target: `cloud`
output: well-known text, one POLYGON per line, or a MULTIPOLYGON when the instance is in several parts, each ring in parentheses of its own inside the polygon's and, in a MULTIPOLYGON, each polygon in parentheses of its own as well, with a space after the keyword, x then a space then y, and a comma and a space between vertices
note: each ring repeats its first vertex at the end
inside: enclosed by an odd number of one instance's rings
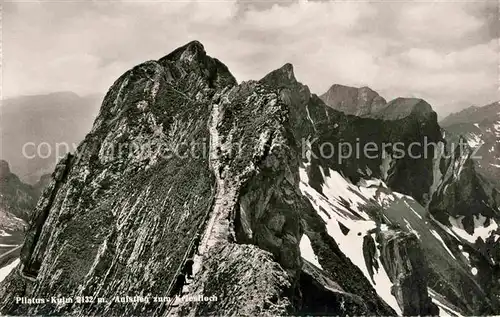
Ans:
POLYGON ((445 54, 441 54, 431 49, 412 48, 407 51, 406 56, 406 61, 416 67, 432 70, 451 71, 455 70, 468 71, 472 71, 477 70, 477 65, 483 63, 493 65, 498 62, 498 42, 493 40, 491 42, 464 48, 464 49, 445 54))
POLYGON ((456 2, 428 2, 424 3, 420 2, 404 4, 399 13, 399 17, 397 26, 399 31, 415 44, 424 43, 436 43, 444 41, 462 40, 464 36, 478 30, 486 22, 477 17, 473 16, 466 11, 466 3, 456 2))
POLYGON ((498 12, 490 2, 461 3, 457 2, 427 2, 283 1, 270 2, 251 1, 89 2, 29 2, 5 4, 3 27, 3 93, 5 97, 63 90, 70 90, 82 94, 97 92, 104 93, 118 76, 133 66, 146 60, 157 59, 193 39, 201 40, 209 54, 226 63, 238 80, 258 79, 287 62, 293 62, 298 79, 309 86, 313 92, 322 93, 334 83, 371 87, 390 99, 399 96, 413 96, 426 98, 441 115, 464 106, 473 104, 482 105, 498 98, 498 35, 492 29, 498 22, 498 12))

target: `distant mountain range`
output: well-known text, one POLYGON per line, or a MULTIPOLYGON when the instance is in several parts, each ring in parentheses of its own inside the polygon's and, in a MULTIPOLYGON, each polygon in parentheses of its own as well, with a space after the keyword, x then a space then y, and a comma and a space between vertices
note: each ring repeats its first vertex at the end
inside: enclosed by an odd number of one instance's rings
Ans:
MULTIPOLYGON (((73 144, 78 145, 83 139, 97 115, 102 97, 95 95, 81 97, 71 92, 57 92, 44 95, 23 96, 15 98, 3 100, 2 106, 0 110, 0 138, 2 142, 0 157, 9 162, 13 171, 24 181, 31 184, 37 183, 42 175, 51 173, 57 161, 56 154, 57 143, 67 143, 69 151, 74 152, 73 144), (22 153, 24 147, 26 156, 22 153)), ((65 153, 65 146, 58 146, 61 150, 61 158, 65 153)))
MULTIPOLYGON (((463 136, 470 147, 477 151, 474 161, 480 174, 500 189, 500 102, 495 102, 482 107, 473 106, 452 114, 440 121, 440 126, 449 133, 448 140, 457 142, 459 137, 463 136)), ((431 106, 423 100, 412 98, 397 98, 388 102, 376 92, 367 87, 357 88, 335 84, 326 92, 319 97, 332 108, 347 114, 370 118, 391 119, 406 116, 417 104, 430 111, 431 106)))

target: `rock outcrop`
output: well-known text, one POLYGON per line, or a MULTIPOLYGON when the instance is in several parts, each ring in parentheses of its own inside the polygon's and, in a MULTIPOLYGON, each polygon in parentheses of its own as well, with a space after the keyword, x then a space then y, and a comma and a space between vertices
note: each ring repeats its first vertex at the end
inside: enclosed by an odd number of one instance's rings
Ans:
MULTIPOLYGON (((0 160, 0 212, 19 218, 17 222, 21 224, 21 227, 16 226, 17 230, 23 227, 22 221, 28 222, 33 209, 36 203, 37 194, 33 187, 22 182, 17 175, 12 172, 8 163, 4 160, 0 160)), ((1 221, 0 226, 4 226, 13 221, 1 221)))
POLYGON ((390 279, 393 283, 392 290, 405 316, 432 316, 439 315, 439 309, 432 301, 428 293, 428 270, 423 251, 418 238, 415 234, 410 234, 401 232, 387 231, 380 234, 381 246, 380 250, 382 262, 389 275, 390 279))
POLYGON ((440 122, 441 125, 449 135, 449 138, 462 136, 474 153, 475 161, 474 159, 475 168, 480 175, 494 185, 500 191, 500 102, 495 102, 482 107, 471 107, 447 117, 440 122))

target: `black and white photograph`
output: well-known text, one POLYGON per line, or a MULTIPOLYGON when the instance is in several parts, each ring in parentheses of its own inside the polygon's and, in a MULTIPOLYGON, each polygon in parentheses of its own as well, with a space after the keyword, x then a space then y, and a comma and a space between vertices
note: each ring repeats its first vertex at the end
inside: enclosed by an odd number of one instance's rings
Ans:
POLYGON ((500 316, 500 0, 1 0, 0 13, 0 316, 190 316, 500 316))

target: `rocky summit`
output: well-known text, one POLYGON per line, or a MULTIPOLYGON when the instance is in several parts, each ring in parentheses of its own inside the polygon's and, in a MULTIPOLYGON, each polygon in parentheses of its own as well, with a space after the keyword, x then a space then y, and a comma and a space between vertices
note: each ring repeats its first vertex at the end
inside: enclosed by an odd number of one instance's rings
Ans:
POLYGON ((334 109, 341 111, 345 113, 365 117, 369 117, 373 115, 386 107, 387 101, 376 92, 368 87, 357 88, 335 84, 330 87, 330 89, 322 95, 320 97, 326 104, 334 109))
POLYGON ((238 83, 223 63, 207 55, 201 43, 193 41, 158 60, 145 62, 124 73, 109 89, 92 128, 76 151, 60 161, 35 208, 17 265, 0 285, 0 312, 10 315, 188 316, 363 315, 452 315, 500 315, 500 228, 499 191, 476 171, 472 150, 465 141, 456 146, 439 125, 430 104, 420 99, 398 98, 388 103, 369 88, 354 89, 335 85, 326 96, 318 97, 295 78, 292 64, 286 64, 259 80, 238 83), (428 148, 420 145, 426 142, 436 145, 428 148), (402 155, 402 149, 410 149, 411 154, 402 155), (357 151, 370 146, 371 151, 357 151))

